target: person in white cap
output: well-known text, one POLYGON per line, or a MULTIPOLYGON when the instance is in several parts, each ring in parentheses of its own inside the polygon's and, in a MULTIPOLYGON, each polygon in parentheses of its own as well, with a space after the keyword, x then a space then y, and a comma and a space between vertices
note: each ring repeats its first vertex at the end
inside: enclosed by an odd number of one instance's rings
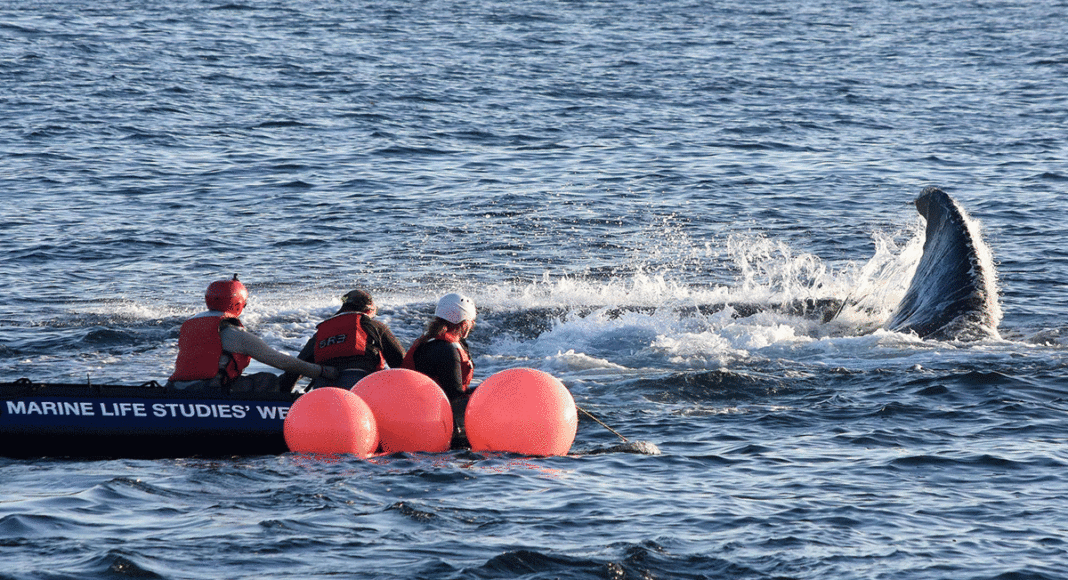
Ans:
POLYGON ((474 368, 466 339, 475 326, 476 310, 473 300, 461 294, 453 293, 441 297, 436 306, 434 317, 429 323, 424 333, 414 342, 405 355, 402 367, 418 371, 430 377, 443 389, 453 409, 455 430, 452 447, 464 446, 463 432, 463 414, 471 392, 469 386, 472 380, 474 368))

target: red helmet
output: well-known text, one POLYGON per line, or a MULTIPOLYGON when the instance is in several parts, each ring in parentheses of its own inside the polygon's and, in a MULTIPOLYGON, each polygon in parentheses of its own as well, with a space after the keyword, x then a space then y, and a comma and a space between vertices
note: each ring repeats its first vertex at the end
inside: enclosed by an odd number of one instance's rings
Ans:
POLYGON ((205 295, 205 299, 207 306, 210 310, 219 311, 234 317, 239 316, 243 310, 248 300, 248 291, 235 274, 232 280, 219 280, 210 284, 205 295))

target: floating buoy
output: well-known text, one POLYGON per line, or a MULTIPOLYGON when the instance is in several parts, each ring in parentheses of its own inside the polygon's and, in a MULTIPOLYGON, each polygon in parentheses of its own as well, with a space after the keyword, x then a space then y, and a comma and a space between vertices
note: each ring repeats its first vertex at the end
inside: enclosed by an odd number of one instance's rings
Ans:
POLYGON ((290 451, 302 453, 333 454, 352 454, 365 458, 374 453, 378 446, 378 433, 374 415, 368 405, 358 396, 347 390, 334 387, 323 387, 301 395, 291 406, 284 422, 283 431, 285 441, 290 451))
POLYGON ((573 397, 562 383, 550 374, 535 369, 517 368, 498 372, 486 379, 472 394, 465 412, 465 428, 473 451, 504 451, 537 456, 564 455, 569 451, 577 433, 577 412, 573 397))
POLYGON ((453 422, 451 406, 444 392, 433 379, 417 371, 397 368, 374 372, 357 382, 352 391, 367 403, 375 417, 382 449, 385 453, 404 452, 441 452, 449 449, 452 436, 453 422))

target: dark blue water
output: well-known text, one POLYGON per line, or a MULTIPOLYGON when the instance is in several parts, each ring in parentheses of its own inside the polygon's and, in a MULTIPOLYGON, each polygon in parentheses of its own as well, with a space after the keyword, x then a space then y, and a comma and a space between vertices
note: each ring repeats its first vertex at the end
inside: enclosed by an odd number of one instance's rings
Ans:
POLYGON ((570 457, 540 458, 468 453, 318 460, 297 456, 141 461, 0 460, 0 578, 706 578, 919 579, 1068 578, 1068 496, 1067 233, 1068 136, 1068 3, 1060 2, 605 2, 143 1, 7 0, 0 10, 0 380, 139 384, 171 373, 180 322, 200 309, 206 284, 237 271, 253 293, 243 321, 274 347, 294 354, 343 293, 359 285, 375 292, 381 315, 405 344, 416 338, 438 295, 458 289, 476 298, 481 318, 472 339, 478 381, 505 367, 534 366, 561 378, 580 405, 632 440, 653 442, 663 454, 586 454, 620 442, 610 431, 583 419, 570 457), (982 228, 996 263, 1001 293, 1001 338, 974 343, 926 341, 877 329, 903 294, 920 253, 922 223, 910 202, 928 184, 945 188, 982 228), (769 311, 745 317, 693 307, 714 304, 777 306, 797 299, 848 298, 857 304, 829 323, 769 311))

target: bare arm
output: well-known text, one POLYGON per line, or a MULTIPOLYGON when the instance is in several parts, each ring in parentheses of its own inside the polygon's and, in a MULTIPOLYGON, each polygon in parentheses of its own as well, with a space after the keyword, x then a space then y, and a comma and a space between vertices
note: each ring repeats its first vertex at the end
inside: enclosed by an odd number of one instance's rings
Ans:
POLYGON ((262 363, 284 371, 295 373, 313 378, 319 377, 322 372, 322 366, 304 361, 295 357, 276 351, 255 335, 232 326, 226 326, 221 329, 220 333, 224 350, 231 352, 245 354, 262 363))

